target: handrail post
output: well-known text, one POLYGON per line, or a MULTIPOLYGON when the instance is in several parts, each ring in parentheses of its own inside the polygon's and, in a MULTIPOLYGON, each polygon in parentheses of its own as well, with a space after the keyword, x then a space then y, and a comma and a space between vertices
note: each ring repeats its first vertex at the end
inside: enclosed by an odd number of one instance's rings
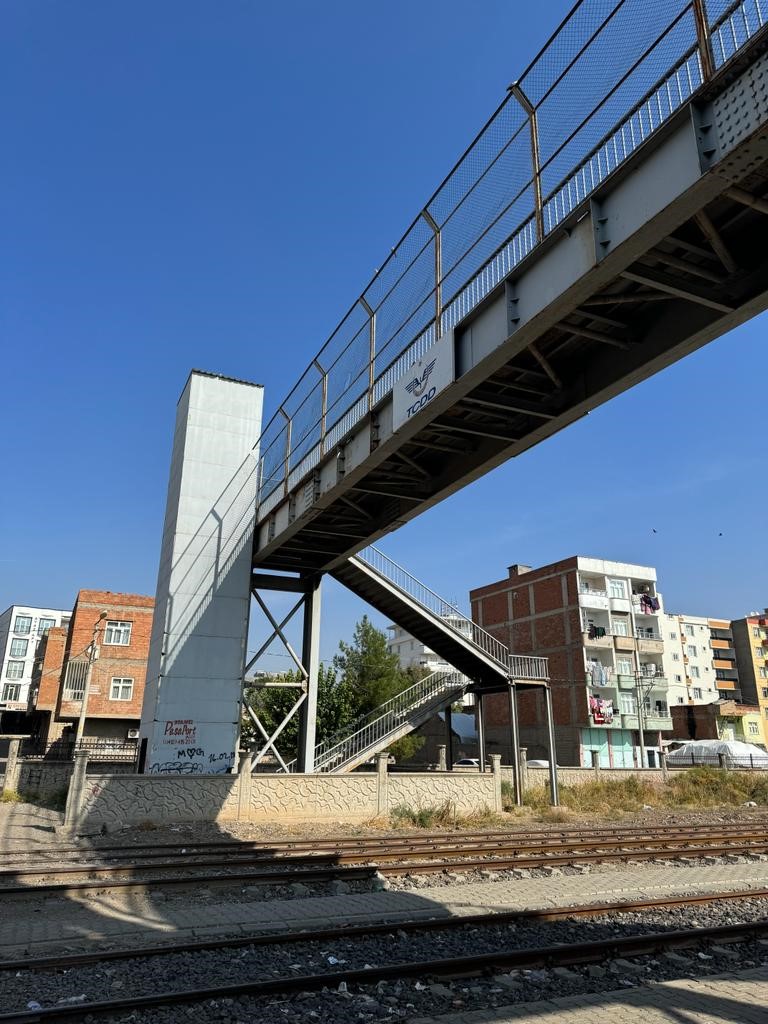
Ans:
POLYGON ((515 97, 528 117, 531 142, 531 154, 534 190, 534 206, 538 242, 542 240, 544 236, 543 201, 542 196, 540 150, 537 113, 535 106, 531 103, 518 81, 508 87, 509 92, 515 97))
POLYGON ((424 209, 421 215, 433 232, 434 240, 435 306, 435 339, 438 340, 442 335, 442 256, 441 233, 440 227, 428 211, 424 209))
POLYGON ((313 364, 321 375, 321 418, 320 447, 321 455, 325 453, 325 440, 327 412, 328 378, 327 373, 317 359, 313 359, 313 364))
POLYGON ((702 77, 704 82, 710 81, 715 70, 709 25, 705 4, 705 0, 692 0, 692 5, 696 27, 698 47, 701 63, 702 77))
POLYGON ((363 295, 359 300, 361 305, 368 315, 369 319, 369 357, 367 399, 368 410, 370 413, 373 403, 373 398, 375 355, 376 334, 375 329, 375 312, 363 295))
POLYGON ((292 421, 281 405, 279 412, 285 417, 286 423, 286 440, 284 460, 284 495, 288 495, 288 480, 290 465, 291 443, 292 421))

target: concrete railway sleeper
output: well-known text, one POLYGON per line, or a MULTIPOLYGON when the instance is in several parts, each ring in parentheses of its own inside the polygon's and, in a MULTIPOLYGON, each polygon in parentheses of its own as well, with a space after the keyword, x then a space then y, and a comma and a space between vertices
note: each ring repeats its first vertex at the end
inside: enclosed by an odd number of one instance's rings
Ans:
MULTIPOLYGON (((38 895, 64 895, 87 891, 102 892, 113 888, 127 891, 163 887, 194 887, 202 882, 215 886, 238 884, 283 885, 296 882, 324 884, 341 879, 348 881, 371 881, 376 874, 391 877, 430 874, 451 871, 463 872, 480 869, 498 871, 642 860, 696 859, 710 857, 755 855, 761 856, 768 852, 768 835, 757 838, 719 843, 702 840, 700 845, 663 839, 638 841, 637 846, 623 840, 615 850, 603 842, 596 843, 594 848, 550 848, 538 853, 529 851, 505 853, 496 849, 479 857, 473 855, 476 851, 461 851, 452 859, 442 856, 450 851, 440 850, 436 859, 427 853, 417 854, 414 859, 404 860, 398 853, 396 863, 370 863, 370 857, 362 857, 368 866, 357 868, 345 864, 359 862, 361 857, 334 857, 332 867, 321 857, 266 862, 272 867, 277 863, 283 864, 279 870, 227 870, 232 859, 213 861, 221 870, 213 872, 197 870, 212 864, 189 864, 183 861, 162 865, 79 868, 77 873, 108 877, 103 882, 93 878, 55 882, 57 870, 11 871, 7 877, 17 880, 26 878, 26 884, 0 886, 0 897, 34 897, 38 895), (164 869, 172 873, 142 878, 113 878, 115 874, 151 869, 155 871, 164 869), (316 867, 319 859, 324 867, 316 867)), ((71 869, 64 869, 60 874, 66 878, 71 869)))
POLYGON ((226 867, 233 864, 268 864, 295 863, 345 865, 397 862, 410 863, 413 859, 441 857, 463 858, 482 853, 492 861, 505 855, 540 854, 549 856, 570 851, 635 850, 643 852, 653 848, 675 852, 682 850, 694 853, 706 842, 706 853, 714 842, 728 844, 731 853, 752 852, 768 843, 768 833, 761 829, 738 833, 715 829, 694 833, 666 832, 662 838, 635 835, 597 839, 584 837, 573 843, 547 837, 536 841, 521 841, 516 837, 470 841, 455 836, 443 844, 413 840, 394 849, 383 849, 380 842, 369 847, 316 852, 270 847, 206 859, 204 853, 196 853, 192 847, 177 859, 156 863, 156 856, 142 854, 132 861, 109 864, 94 861, 74 864, 24 863, 17 867, 8 867, 0 871, 0 879, 14 880, 82 875, 91 878, 117 876, 127 872, 195 870, 204 867, 226 867))
POLYGON ((504 949, 458 956, 422 959, 358 968, 287 975, 186 989, 169 990, 94 1001, 77 998, 61 1004, 0 1014, 0 1024, 30 1024, 34 1022, 114 1018, 126 1012, 134 1013, 170 1006, 189 1007, 212 1000, 248 998, 254 1000, 289 997, 299 993, 339 990, 347 994, 351 988, 362 986, 369 989, 382 983, 415 979, 419 982, 483 977, 493 972, 538 968, 558 969, 591 964, 605 965, 614 959, 628 968, 634 966, 624 958, 664 955, 675 949, 694 949, 710 960, 711 954, 702 952, 702 947, 712 949, 711 943, 728 944, 749 943, 755 946, 768 934, 768 919, 732 924, 651 932, 523 948, 504 949))

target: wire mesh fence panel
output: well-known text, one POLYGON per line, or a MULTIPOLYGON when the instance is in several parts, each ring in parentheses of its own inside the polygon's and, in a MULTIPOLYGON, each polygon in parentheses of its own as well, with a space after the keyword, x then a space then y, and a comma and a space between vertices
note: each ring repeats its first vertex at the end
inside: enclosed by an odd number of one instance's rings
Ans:
POLYGON ((264 431, 261 441, 260 515, 267 513, 265 502, 286 478, 286 444, 290 444, 290 476, 294 483, 359 422, 371 407, 368 392, 373 378, 372 403, 385 399, 397 379, 447 330, 456 325, 531 252, 544 234, 552 231, 700 88, 710 51, 715 68, 727 62, 765 23, 767 0, 702 0, 711 38, 707 49, 705 27, 698 33, 694 0, 583 0, 574 7, 420 213, 381 264, 370 283, 320 351, 317 363, 306 371, 264 431), (372 332, 375 336, 374 362, 370 365, 372 332), (534 160, 534 139, 538 147, 538 169, 534 160), (286 434, 285 418, 291 420, 290 437, 286 434), (537 184, 543 198, 537 210, 537 184))

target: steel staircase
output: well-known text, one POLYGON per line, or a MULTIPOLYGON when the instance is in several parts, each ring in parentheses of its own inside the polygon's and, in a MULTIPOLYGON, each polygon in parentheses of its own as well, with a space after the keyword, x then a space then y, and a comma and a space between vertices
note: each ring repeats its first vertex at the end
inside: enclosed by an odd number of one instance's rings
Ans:
POLYGON ((462 697, 469 682, 461 673, 437 671, 431 674, 354 722, 351 726, 320 744, 315 749, 315 771, 329 773, 350 771, 423 724, 438 711, 462 697))
POLYGON ((511 656, 508 647, 472 621, 471 617, 440 597, 405 569, 371 545, 332 571, 332 576, 423 643, 443 660, 474 682, 486 688, 505 686, 510 676, 521 682, 544 683, 548 680, 547 659, 522 656, 511 656))

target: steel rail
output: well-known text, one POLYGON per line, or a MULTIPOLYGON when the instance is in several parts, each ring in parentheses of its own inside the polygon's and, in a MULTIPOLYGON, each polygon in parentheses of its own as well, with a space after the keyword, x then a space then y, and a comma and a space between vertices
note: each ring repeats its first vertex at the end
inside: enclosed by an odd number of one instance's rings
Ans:
POLYGON ((225 869, 232 859, 194 864, 180 862, 134 866, 113 865, 109 867, 90 869, 78 866, 61 870, 12 871, 8 875, 13 878, 36 877, 53 878, 74 873, 90 875, 88 880, 78 881, 35 883, 0 887, 0 897, 33 897, 42 893, 63 895, 86 890, 125 889, 142 890, 158 886, 188 887, 201 883, 223 885, 245 882, 264 885, 287 884, 294 882, 328 882, 336 880, 367 880, 377 873, 392 877, 410 874, 427 874, 475 869, 501 870, 634 860, 665 860, 714 856, 768 853, 768 836, 723 845, 695 845, 679 840, 640 840, 618 843, 595 843, 592 849, 557 849, 553 847, 525 849, 520 852, 498 851, 496 857, 488 854, 478 857, 476 848, 465 853, 448 850, 436 851, 450 856, 434 859, 432 849, 414 855, 430 859, 405 859, 398 853, 384 854, 374 860, 365 854, 309 857, 284 862, 283 870, 198 872, 196 868, 217 866, 225 869), (95 881, 93 877, 143 870, 182 872, 186 874, 156 875, 146 878, 108 878, 104 881, 95 881), (318 868, 312 865, 319 860, 325 865, 332 860, 333 867, 318 868), (362 858, 367 867, 351 867, 347 865, 360 863, 362 858), (384 863, 392 859, 399 863, 384 863))
MULTIPOLYGON (((516 831, 504 829, 407 833, 387 833, 360 837, 338 836, 291 840, 255 840, 243 841, 228 840, 149 843, 130 846, 123 844, 83 848, 78 846, 47 847, 44 851, 37 848, 18 851, 6 851, 4 858, 35 856, 49 851, 53 854, 95 854, 115 851, 121 855, 131 856, 138 850, 164 851, 176 849, 195 850, 210 850, 267 849, 271 850, 328 848, 335 849, 372 845, 378 849, 384 846, 417 842, 451 842, 466 839, 497 840, 517 839, 522 842, 528 840, 561 839, 571 841, 649 834, 648 826, 601 826, 596 828, 531 829, 516 831)), ((768 834, 768 819, 759 818, 747 823, 717 827, 725 834, 741 835, 761 829, 768 834)), ((714 826, 693 824, 664 827, 664 835, 694 835, 711 833, 714 826)))
POLYGON ((262 946, 290 945, 306 942, 351 939, 391 933, 394 929, 405 932, 456 930, 485 926, 494 927, 532 922, 549 922, 575 918, 599 917, 614 914, 750 899, 768 899, 768 889, 751 889, 675 897, 667 897, 551 908, 491 912, 454 917, 387 921, 353 926, 290 931, 276 934, 267 932, 225 939, 198 940, 182 943, 176 941, 154 946, 143 946, 126 949, 100 949, 90 952, 0 961, 0 972, 24 970, 67 970, 73 967, 103 962, 136 959, 180 953, 262 946))
MULTIPOLYGON (((394 849, 382 850, 380 843, 371 843, 364 847, 317 852, 311 849, 283 850, 268 849, 230 853, 225 857, 206 858, 206 854, 187 853, 178 859, 157 863, 138 863, 153 860, 153 855, 144 855, 132 861, 112 864, 94 862, 59 864, 53 868, 50 862, 0 869, 0 879, 16 879, 43 875, 47 877, 80 874, 96 877, 106 877, 131 871, 194 870, 204 867, 226 867, 231 864, 270 863, 299 863, 341 865, 380 863, 423 857, 450 856, 459 858, 477 853, 487 854, 491 864, 498 853, 546 853, 567 850, 569 845, 556 838, 520 841, 512 837, 504 839, 489 839, 432 843, 417 840, 394 849)), ((692 835, 665 834, 659 837, 638 836, 626 837, 585 838, 570 844, 570 849, 588 850, 649 848, 659 846, 661 850, 676 849, 682 844, 684 850, 696 853, 698 843, 726 842, 735 854, 746 844, 748 851, 755 845, 768 844, 768 836, 764 830, 734 834, 717 830, 713 831, 692 835)))
POLYGON ((756 922, 619 937, 566 945, 561 944, 530 949, 499 951, 491 953, 404 963, 335 972, 321 973, 166 992, 41 1009, 0 1014, 0 1024, 30 1024, 34 1022, 89 1019, 122 1011, 246 996, 255 998, 332 988, 342 985, 371 985, 383 981, 428 977, 464 977, 492 970, 602 962, 613 957, 655 954, 672 948, 691 947, 707 942, 755 941, 768 932, 768 920, 756 922))

